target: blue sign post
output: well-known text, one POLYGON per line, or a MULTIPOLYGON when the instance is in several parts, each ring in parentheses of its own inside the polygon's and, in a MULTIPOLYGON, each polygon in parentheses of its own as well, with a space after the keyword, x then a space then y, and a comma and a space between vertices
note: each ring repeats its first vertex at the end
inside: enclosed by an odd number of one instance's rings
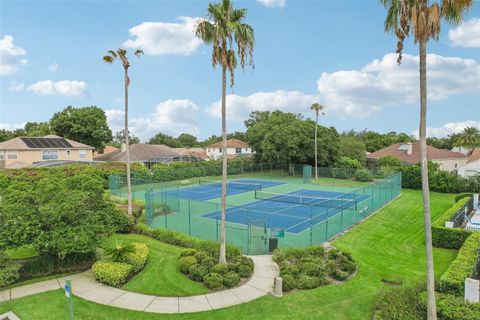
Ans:
POLYGON ((66 280, 66 283, 64 287, 65 292, 65 296, 68 298, 69 310, 69 318, 70 320, 74 320, 73 300, 72 297, 72 287, 71 282, 70 280, 66 280))

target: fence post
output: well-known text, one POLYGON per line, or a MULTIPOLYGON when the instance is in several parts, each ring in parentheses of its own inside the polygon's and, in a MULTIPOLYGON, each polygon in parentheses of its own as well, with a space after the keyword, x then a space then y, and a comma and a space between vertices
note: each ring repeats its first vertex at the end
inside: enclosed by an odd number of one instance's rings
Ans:
POLYGON ((191 200, 188 200, 188 226, 189 234, 191 237, 191 200))

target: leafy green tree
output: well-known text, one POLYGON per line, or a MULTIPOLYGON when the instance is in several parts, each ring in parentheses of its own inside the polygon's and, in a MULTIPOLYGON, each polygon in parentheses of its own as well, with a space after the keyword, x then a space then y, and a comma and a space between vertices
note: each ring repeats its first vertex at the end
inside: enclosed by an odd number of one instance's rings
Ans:
POLYGON ((161 133, 158 133, 153 137, 149 139, 148 143, 151 144, 160 144, 168 146, 173 148, 178 147, 180 147, 180 143, 173 137, 169 135, 159 132, 161 133))
POLYGON ((470 148, 475 147, 480 145, 480 131, 478 128, 472 127, 467 127, 461 132, 455 142, 456 147, 457 146, 462 146, 470 148))
POLYGON ((112 140, 112 133, 107 123, 107 119, 104 110, 95 106, 91 106, 82 108, 77 108, 69 106, 63 110, 54 114, 50 121, 50 127, 56 135, 89 145, 93 147, 98 151, 102 151, 107 143, 112 140))
POLYGON ((6 141, 12 139, 13 135, 12 132, 5 129, 0 129, 0 142, 6 141))
POLYGON ((25 135, 31 137, 39 137, 47 135, 52 133, 52 129, 50 128, 50 124, 47 122, 27 122, 24 127, 25 135))
POLYGON ((196 35, 202 39, 205 44, 212 45, 212 53, 211 60, 213 67, 220 65, 222 69, 222 97, 221 101, 222 121, 223 159, 221 203, 221 221, 220 252, 219 263, 226 264, 226 237, 225 224, 226 202, 227 174, 227 140, 226 117, 226 93, 227 71, 230 75, 230 86, 233 87, 234 83, 234 73, 239 61, 242 69, 248 64, 253 66, 253 51, 255 43, 254 32, 253 28, 249 25, 243 22, 247 15, 247 9, 234 9, 232 2, 229 0, 222 0, 221 2, 209 4, 206 18, 199 23, 196 28, 196 35), (234 44, 238 45, 235 52, 234 44))
POLYGON ((176 139, 176 140, 180 145, 182 147, 194 147, 198 145, 198 142, 196 137, 190 134, 186 133, 181 133, 176 139))
MULTIPOLYGON (((116 132, 113 138, 113 144, 118 147, 119 146, 125 142, 125 135, 124 130, 121 130, 116 132)), ((136 136, 132 134, 129 134, 129 144, 136 144, 140 143, 140 139, 136 136)))
POLYGON ((341 156, 335 166, 339 168, 359 169, 363 167, 362 163, 361 163, 356 159, 345 156, 341 156))
POLYGON ((340 137, 340 151, 341 155, 355 159, 361 163, 364 163, 366 158, 366 149, 365 144, 359 137, 343 134, 340 137))
POLYGON ((383 167, 400 168, 403 166, 403 162, 398 157, 391 155, 387 155, 378 159, 377 163, 377 167, 383 167))
MULTIPOLYGON (((206 147, 212 144, 222 141, 222 137, 220 136, 215 135, 211 135, 209 138, 201 142, 201 146, 206 147)), ((227 134, 227 139, 235 139, 243 141, 245 141, 245 133, 243 132, 235 131, 235 132, 227 134)))
POLYGON ((461 0, 457 1, 449 0, 434 1, 431 5, 428 0, 380 0, 387 10, 387 16, 385 20, 385 31, 394 33, 397 38, 397 52, 399 56, 397 62, 401 64, 403 46, 405 38, 412 34, 415 43, 419 42, 420 114, 419 139, 420 145, 423 199, 427 264, 427 290, 428 294, 427 311, 428 320, 437 320, 435 296, 433 255, 430 210, 429 187, 427 161, 426 126, 427 96, 427 42, 431 39, 438 40, 440 33, 440 26, 442 18, 455 25, 460 23, 466 13, 473 5, 472 0, 461 0))

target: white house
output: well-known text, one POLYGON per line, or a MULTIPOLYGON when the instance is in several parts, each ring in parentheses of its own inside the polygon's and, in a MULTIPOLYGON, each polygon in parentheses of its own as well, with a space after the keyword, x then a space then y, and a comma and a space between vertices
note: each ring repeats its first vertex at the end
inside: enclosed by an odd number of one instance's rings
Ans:
POLYGON ((480 148, 475 148, 470 155, 466 163, 458 169, 458 174, 463 177, 467 177, 472 176, 478 173, 480 173, 480 148))
MULTIPOLYGON (((248 145, 248 144, 243 141, 235 139, 228 139, 227 142, 227 156, 230 158, 247 155, 248 156, 253 154, 252 149, 248 145)), ((205 150, 209 158, 215 160, 221 158, 222 154, 222 141, 219 142, 206 147, 205 150)))

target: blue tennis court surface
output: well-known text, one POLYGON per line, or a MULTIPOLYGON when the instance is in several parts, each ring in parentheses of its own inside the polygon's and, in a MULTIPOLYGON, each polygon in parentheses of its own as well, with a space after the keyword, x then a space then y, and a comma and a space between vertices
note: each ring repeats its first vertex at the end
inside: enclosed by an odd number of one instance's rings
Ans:
MULTIPOLYGON (((221 181, 211 181, 205 180, 198 186, 182 188, 178 190, 171 190, 166 192, 167 195, 193 200, 208 200, 221 197, 221 181)), ((284 184, 283 182, 265 180, 249 179, 236 179, 234 180, 229 180, 227 184, 227 196, 229 196, 252 191, 267 188, 284 184)))
MULTIPOLYGON (((227 208, 226 219, 229 222, 248 225, 249 220, 259 220, 266 221, 266 228, 284 228, 285 231, 298 234, 311 227, 309 225, 315 225, 320 223, 326 219, 339 213, 343 210, 358 210, 355 205, 366 200, 371 197, 367 195, 359 195, 347 194, 339 192, 312 190, 301 189, 290 193, 282 194, 276 194, 259 191, 258 193, 262 195, 262 200, 235 207, 227 208), (297 202, 301 197, 308 200, 303 205, 297 202), (327 198, 325 202, 319 201, 319 198, 327 198), (343 196, 342 200, 336 198, 343 196)), ((220 218, 221 212, 217 211, 201 215, 200 217, 216 220, 220 218)))

